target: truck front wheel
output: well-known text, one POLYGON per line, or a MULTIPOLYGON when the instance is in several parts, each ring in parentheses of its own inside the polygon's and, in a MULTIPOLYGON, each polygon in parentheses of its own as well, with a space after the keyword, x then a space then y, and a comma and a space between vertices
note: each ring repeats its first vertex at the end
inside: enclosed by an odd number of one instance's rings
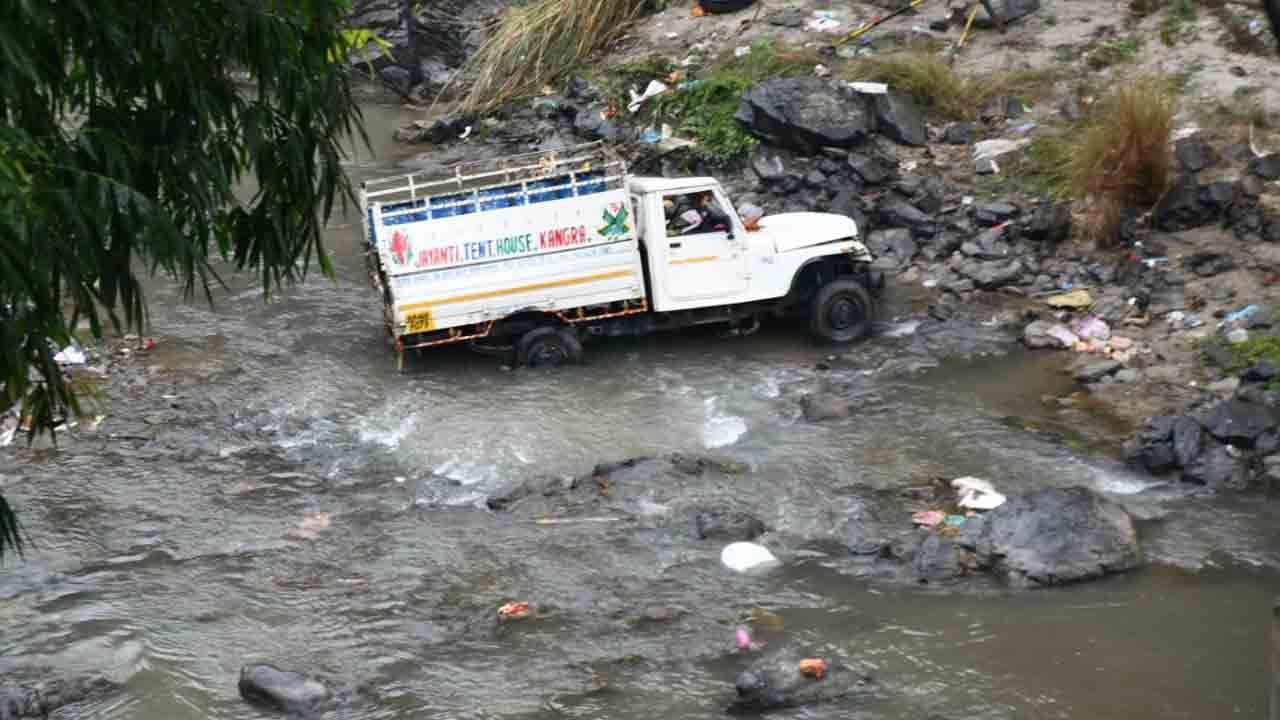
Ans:
POLYGON ((583 355, 582 345, 573 328, 561 327, 541 326, 526 332, 517 343, 517 361, 519 365, 530 367, 544 367, 579 363, 583 355))
POLYGON ((810 320, 811 331, 819 338, 833 343, 850 343, 861 339, 868 335, 874 322, 874 303, 867 289, 856 280, 841 279, 829 283, 819 288, 812 301, 810 320))

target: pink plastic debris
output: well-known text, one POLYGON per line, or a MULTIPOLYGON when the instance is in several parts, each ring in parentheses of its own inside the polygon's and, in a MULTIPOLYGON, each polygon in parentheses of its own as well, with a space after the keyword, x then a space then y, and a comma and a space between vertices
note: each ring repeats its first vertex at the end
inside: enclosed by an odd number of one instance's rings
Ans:
POLYGON ((735 636, 737 645, 739 649, 745 651, 751 649, 751 639, 750 635, 746 629, 740 627, 736 629, 735 636))
POLYGON ((915 524, 927 527, 933 527, 938 525, 946 520, 946 513, 938 510, 931 510, 914 513, 911 518, 915 524))
POLYGON ((1072 322, 1071 329, 1081 340, 1090 341, 1107 341, 1111 336, 1111 330, 1105 321, 1094 315, 1090 315, 1072 322))

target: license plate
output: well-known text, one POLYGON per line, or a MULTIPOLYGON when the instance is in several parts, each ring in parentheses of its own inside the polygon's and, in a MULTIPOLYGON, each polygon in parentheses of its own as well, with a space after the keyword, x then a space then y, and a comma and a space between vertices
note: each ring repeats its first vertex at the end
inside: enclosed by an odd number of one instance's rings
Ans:
POLYGON ((413 334, 427 332, 435 329, 435 326, 432 312, 429 310, 411 313, 406 316, 407 333, 413 334))

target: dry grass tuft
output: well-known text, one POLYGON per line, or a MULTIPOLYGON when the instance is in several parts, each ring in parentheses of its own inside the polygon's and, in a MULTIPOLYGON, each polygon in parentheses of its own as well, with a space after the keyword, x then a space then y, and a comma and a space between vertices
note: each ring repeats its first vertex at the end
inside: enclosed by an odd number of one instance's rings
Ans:
POLYGON ((1057 76, 1053 70, 1026 70, 999 72, 983 76, 966 76, 956 72, 942 57, 930 52, 911 51, 864 59, 852 63, 846 75, 849 80, 883 82, 894 88, 911 92, 925 108, 938 117, 955 120, 974 119, 991 100, 1003 96, 1013 96, 1030 101, 1044 95, 1051 87, 1057 76))
POLYGON ((1176 98, 1167 79, 1159 76, 1145 76, 1136 78, 1118 87, 1101 101, 1074 144, 1071 166, 1071 182, 1074 194, 1090 203, 1090 219, 1086 232, 1101 245, 1111 245, 1118 236, 1119 225, 1126 210, 1146 211, 1157 202, 1170 185, 1174 170, 1174 160, 1171 145, 1176 109, 1176 98))
POLYGON ((463 110, 475 112, 487 112, 516 99, 537 94, 545 85, 555 82, 595 51, 618 39, 645 8, 646 0, 535 0, 525 5, 508 8, 491 37, 469 62, 463 73, 475 78, 462 100, 463 110))

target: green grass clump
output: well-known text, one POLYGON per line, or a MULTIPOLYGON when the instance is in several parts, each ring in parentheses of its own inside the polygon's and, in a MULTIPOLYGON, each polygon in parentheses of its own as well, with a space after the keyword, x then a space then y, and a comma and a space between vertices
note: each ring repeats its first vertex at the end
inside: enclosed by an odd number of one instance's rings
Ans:
POLYGON ((1003 96, 1012 96, 1028 102, 1036 100, 1050 89, 1059 74, 1052 70, 1025 70, 998 72, 983 76, 967 76, 959 73, 939 55, 927 52, 909 51, 860 60, 852 64, 846 72, 847 80, 882 82, 893 88, 910 92, 927 111, 943 119, 962 120, 975 118, 992 99, 1003 96))
MULTIPOLYGON (((1226 347, 1232 358, 1232 366, 1226 369, 1234 373, 1239 373, 1259 361, 1265 361, 1276 367, 1280 368, 1280 336, 1274 336, 1252 335, 1247 341, 1237 344, 1227 344, 1226 347)), ((1280 389, 1280 378, 1275 378, 1269 384, 1269 389, 1280 389)))
POLYGON ((1058 200, 1069 198, 1072 194, 1071 164, 1073 149, 1071 139, 1076 128, 1072 127, 1035 136, 1029 145, 1012 154, 1005 163, 1007 174, 1017 178, 1022 185, 1036 195, 1049 199, 1058 200))
POLYGON ((697 144, 691 151, 695 157, 713 165, 728 165, 740 159, 758 146, 759 140, 735 119, 744 92, 762 80, 811 73, 821 59, 816 53, 779 47, 766 39, 751 45, 751 52, 741 57, 728 53, 720 58, 704 75, 683 88, 677 87, 651 100, 651 118, 654 123, 670 123, 680 135, 694 140, 697 144))
POLYGON ((1160 24, 1160 38, 1165 45, 1172 46, 1188 34, 1189 29, 1196 19, 1196 8, 1192 0, 1173 0, 1169 5, 1166 13, 1160 24))
POLYGON ((1087 63, 1093 69, 1098 70, 1134 60, 1141 49, 1142 43, 1137 37, 1130 37, 1100 43, 1087 55, 1087 63))

